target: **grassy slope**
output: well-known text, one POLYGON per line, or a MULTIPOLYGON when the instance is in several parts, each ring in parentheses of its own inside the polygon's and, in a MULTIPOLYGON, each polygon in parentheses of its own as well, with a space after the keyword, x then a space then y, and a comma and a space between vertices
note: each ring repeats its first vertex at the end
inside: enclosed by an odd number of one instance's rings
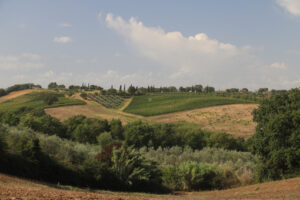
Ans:
POLYGON ((58 96, 59 101, 54 103, 53 105, 46 105, 43 100, 45 94, 50 92, 48 91, 44 91, 46 92, 34 92, 5 101, 1 103, 0 104, 0 112, 15 111, 24 107, 38 109, 43 109, 51 107, 55 107, 71 105, 82 105, 86 103, 82 101, 75 99, 65 98, 63 94, 54 93, 58 96))
POLYGON ((130 113, 146 116, 150 116, 162 114, 175 112, 207 107, 221 105, 233 104, 244 103, 252 103, 254 102, 241 99, 237 99, 225 97, 210 96, 206 95, 192 94, 155 94, 157 95, 152 95, 138 96, 134 97, 132 101, 129 105, 124 111, 130 113))

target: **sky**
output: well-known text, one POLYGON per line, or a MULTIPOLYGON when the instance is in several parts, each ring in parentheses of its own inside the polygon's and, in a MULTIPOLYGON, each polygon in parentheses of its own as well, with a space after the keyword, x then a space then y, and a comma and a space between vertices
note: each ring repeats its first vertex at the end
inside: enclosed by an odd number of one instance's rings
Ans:
POLYGON ((217 89, 236 88, 247 88, 254 90, 264 87, 272 89, 288 89, 300 86, 300 0, 185 0, 151 0, 106 0, 28 0, 24 1, 16 0, 0 0, 0 88, 5 88, 15 84, 31 82, 47 87, 49 82, 55 82, 68 86, 72 84, 96 84, 108 89, 113 85, 116 89, 122 84, 144 86, 153 85, 157 87, 164 86, 189 86, 198 84, 213 86, 217 89))

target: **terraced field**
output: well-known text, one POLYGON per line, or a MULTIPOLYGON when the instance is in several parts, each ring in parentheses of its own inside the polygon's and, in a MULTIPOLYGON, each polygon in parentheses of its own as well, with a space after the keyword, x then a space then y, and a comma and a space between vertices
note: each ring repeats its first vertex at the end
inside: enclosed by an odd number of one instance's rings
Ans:
POLYGON ((233 104, 237 104, 254 103, 253 101, 233 98, 215 96, 196 94, 177 93, 175 94, 161 94, 138 96, 134 97, 132 101, 129 105, 124 111, 130 113, 136 114, 144 116, 151 116, 182 111, 190 110, 200 108, 223 105, 233 104))
POLYGON ((120 105, 124 102, 124 98, 121 97, 117 95, 104 95, 92 93, 89 93, 87 97, 94 101, 102 105, 107 108, 111 108, 115 109, 120 107, 120 105))

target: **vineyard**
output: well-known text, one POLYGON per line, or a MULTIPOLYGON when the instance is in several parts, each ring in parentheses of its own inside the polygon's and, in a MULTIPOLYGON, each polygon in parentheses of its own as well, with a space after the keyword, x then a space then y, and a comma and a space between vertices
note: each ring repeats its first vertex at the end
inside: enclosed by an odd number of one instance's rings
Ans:
POLYGON ((117 108, 123 103, 124 99, 123 97, 116 95, 109 95, 93 94, 89 94, 86 96, 92 100, 102 105, 107 108, 117 108))

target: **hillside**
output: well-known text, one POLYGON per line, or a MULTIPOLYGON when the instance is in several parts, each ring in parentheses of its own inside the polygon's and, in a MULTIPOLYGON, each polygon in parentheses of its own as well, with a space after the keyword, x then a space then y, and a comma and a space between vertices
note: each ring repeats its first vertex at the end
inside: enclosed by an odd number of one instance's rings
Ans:
POLYGON ((199 192, 182 192, 175 195, 154 195, 138 193, 121 193, 105 191, 96 191, 92 192, 87 190, 79 189, 63 186, 56 186, 44 184, 38 182, 34 182, 1 174, 0 175, 0 199, 45 200, 55 199, 64 200, 70 199, 93 200, 99 199, 108 200, 139 200, 169 199, 167 200, 176 199, 185 199, 190 200, 201 199, 206 200, 245 199, 264 199, 293 200, 300 199, 300 178, 289 179, 285 180, 259 184, 237 188, 219 191, 199 192))
POLYGON ((223 105, 235 104, 250 103, 254 103, 252 101, 241 99, 227 97, 213 96, 200 94, 178 93, 171 93, 169 94, 159 94, 151 95, 135 96, 132 101, 124 111, 130 113, 136 114, 144 116, 151 116, 163 114, 189 110, 208 107, 223 105))
POLYGON ((248 138, 254 134, 255 130, 256 124, 253 120, 252 111, 259 106, 256 104, 235 104, 231 105, 215 106, 210 107, 191 110, 154 116, 147 117, 148 120, 153 121, 166 123, 170 123, 183 121, 195 124, 203 129, 215 132, 226 132, 239 137, 248 138))
POLYGON ((2 102, 0 102, 0 112, 10 112, 8 111, 15 112, 19 110, 17 109, 21 109, 26 108, 27 110, 32 109, 42 109, 52 107, 56 107, 70 105, 81 105, 86 103, 82 101, 77 99, 66 98, 63 94, 50 91, 46 90, 37 92, 30 90, 25 92, 17 92, 13 94, 9 94, 8 96, 3 96, 6 100, 2 102), (52 104, 51 105, 47 105, 44 101, 46 94, 51 94, 56 96, 58 100, 52 104))
POLYGON ((43 90, 35 90, 29 89, 27 90, 15 91, 8 94, 4 96, 0 97, 0 103, 14 98, 27 94, 34 92, 38 92, 43 90))
MULTIPOLYGON (((109 109, 94 101, 84 100, 78 95, 75 95, 71 98, 79 99, 85 101, 86 105, 65 106, 54 108, 46 108, 46 113, 62 121, 66 120, 70 117, 78 115, 84 115, 87 117, 101 118, 110 120, 113 119, 120 119, 124 124, 139 119, 151 122, 166 123, 174 123, 183 121, 195 124, 197 126, 210 131, 219 131, 229 133, 238 136, 246 138, 250 137, 255 131, 256 124, 252 121, 252 113, 253 109, 257 108, 257 104, 236 104, 217 106, 210 106, 205 108, 186 110, 188 111, 177 112, 146 117, 130 113, 124 112, 129 104, 130 106, 134 103, 132 99, 127 99, 121 109, 109 109)), ((141 97, 134 97, 133 99, 139 98, 141 97)))

